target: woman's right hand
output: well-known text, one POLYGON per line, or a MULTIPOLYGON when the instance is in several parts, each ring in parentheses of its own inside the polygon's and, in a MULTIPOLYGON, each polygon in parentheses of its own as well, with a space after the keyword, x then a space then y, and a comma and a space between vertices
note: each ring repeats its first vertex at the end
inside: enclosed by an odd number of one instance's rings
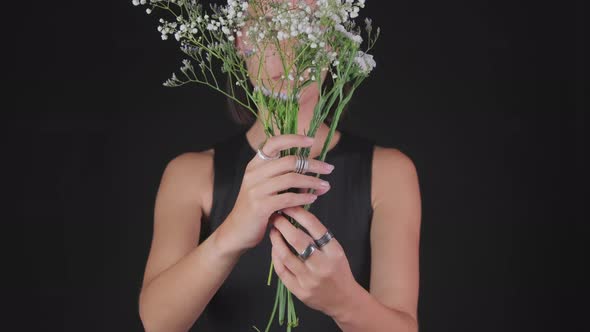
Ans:
MULTIPOLYGON (((315 201, 316 195, 322 195, 330 189, 329 183, 316 177, 315 173, 328 174, 332 172, 331 164, 310 157, 308 172, 314 173, 313 176, 295 173, 295 169, 297 157, 293 155, 283 157, 273 160, 263 160, 256 154, 253 159, 247 164, 241 186, 234 207, 220 227, 224 227, 220 234, 224 246, 234 252, 242 252, 259 244, 265 235, 270 216, 276 211, 288 207, 304 205, 315 201), (277 194, 277 193, 293 187, 306 189, 313 188, 316 194, 310 194, 305 191, 300 193, 288 192, 277 194)), ((271 156, 276 156, 283 150, 295 147, 310 147, 313 143, 313 139, 305 135, 291 134, 286 134, 269 137, 262 149, 265 154, 271 156)))

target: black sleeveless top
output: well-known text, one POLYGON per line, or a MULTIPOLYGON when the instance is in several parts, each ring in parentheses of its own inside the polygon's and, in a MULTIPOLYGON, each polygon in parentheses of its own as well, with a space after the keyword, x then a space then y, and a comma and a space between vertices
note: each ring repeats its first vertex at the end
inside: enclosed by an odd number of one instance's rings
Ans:
MULTIPOLYGON (((371 176, 374 141, 340 130, 341 134, 340 140, 326 155, 325 161, 335 165, 333 173, 319 176, 330 182, 331 188, 326 194, 319 196, 309 209, 333 234, 343 247, 356 281, 369 291, 370 269, 370 230, 373 211, 371 204, 371 176)), ((271 243, 267 233, 259 245, 245 252, 195 323, 191 331, 208 332, 253 332, 252 324, 262 331, 266 328, 274 303, 277 275, 273 272, 271 286, 266 286, 271 260, 271 243)), ((240 188, 246 165, 256 154, 246 139, 246 130, 214 145, 214 183, 212 207, 209 220, 202 222, 200 243, 218 227, 232 210, 240 188)), ((294 306, 300 323, 293 331, 341 331, 332 318, 319 311, 309 308, 293 295, 294 306)), ((286 331, 286 319, 281 327, 278 323, 278 307, 270 331, 286 331)))

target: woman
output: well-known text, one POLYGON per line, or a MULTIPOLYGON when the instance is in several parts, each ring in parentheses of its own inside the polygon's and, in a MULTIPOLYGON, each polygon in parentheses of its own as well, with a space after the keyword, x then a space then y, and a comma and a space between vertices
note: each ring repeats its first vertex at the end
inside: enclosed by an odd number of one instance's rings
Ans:
MULTIPOLYGON (((202 152, 187 152, 171 160, 163 173, 155 204, 153 236, 139 301, 140 316, 146 331, 246 331, 252 324, 262 329, 266 326, 277 289, 266 285, 271 258, 277 275, 299 301, 294 301, 301 331, 417 331, 417 308, 419 273, 418 263, 421 203, 417 173, 411 159, 397 149, 378 146, 371 141, 343 131, 335 131, 325 162, 317 161, 330 127, 323 123, 312 140, 303 135, 318 100, 319 91, 316 85, 308 85, 300 96, 299 135, 277 135, 267 140, 260 122, 250 122, 247 130, 231 137, 202 152), (304 175, 297 170, 295 156, 276 158, 282 149, 311 146, 308 170, 304 175), (289 249, 285 240, 301 253, 314 241, 329 232, 335 236, 307 257, 298 257, 289 249), (308 230, 309 234, 291 225, 282 213, 292 217, 308 230), (299 192, 275 194, 289 188, 299 188, 299 192), (316 200, 308 212, 300 206, 316 200), (305 192, 312 187, 318 196, 305 192), (318 172, 327 182, 315 177, 318 172)), ((279 82, 283 74, 280 59, 270 48, 263 53, 264 79, 279 82)), ((253 78, 257 72, 258 53, 246 61, 253 78)), ((245 54, 254 52, 238 37, 235 44, 245 54)), ((243 119, 244 113, 235 113, 243 119)), ((273 322, 275 331, 279 323, 273 322)))

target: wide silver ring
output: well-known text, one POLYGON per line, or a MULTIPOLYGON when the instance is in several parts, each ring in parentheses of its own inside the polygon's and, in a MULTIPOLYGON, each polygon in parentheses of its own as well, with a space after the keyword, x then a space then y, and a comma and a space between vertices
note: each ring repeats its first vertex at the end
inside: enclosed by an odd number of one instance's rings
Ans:
POLYGON ((298 154, 297 156, 295 168, 295 173, 306 174, 309 168, 309 160, 303 156, 298 154))
POLYGON ((266 140, 264 140, 259 146, 257 150, 257 154, 261 159, 266 160, 274 160, 280 158, 280 153, 275 156, 269 156, 265 154, 262 150, 262 148, 266 142, 266 140))
POLYGON ((299 254, 300 259, 301 259, 304 261, 311 256, 312 253, 317 249, 318 249, 315 243, 313 242, 311 242, 305 249, 302 253, 299 254))
POLYGON ((325 234, 318 239, 316 240, 314 240, 318 248, 320 248, 324 246, 334 237, 330 230, 327 230, 325 234))

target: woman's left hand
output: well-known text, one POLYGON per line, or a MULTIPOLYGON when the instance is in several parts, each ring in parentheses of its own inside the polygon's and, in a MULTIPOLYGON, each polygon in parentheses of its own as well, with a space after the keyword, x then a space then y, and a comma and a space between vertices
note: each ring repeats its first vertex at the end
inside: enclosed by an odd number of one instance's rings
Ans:
POLYGON ((356 281, 351 271, 349 263, 342 247, 336 238, 332 238, 326 245, 315 251, 304 261, 290 250, 281 235, 300 253, 312 242, 326 233, 327 229, 313 214, 301 207, 297 206, 280 210, 285 214, 290 216, 309 231, 313 238, 303 231, 292 225, 286 217, 276 213, 271 216, 271 224, 270 237, 272 244, 272 258, 275 270, 285 286, 298 298, 308 306, 334 318, 349 306, 354 299, 355 292, 360 286, 356 281))

